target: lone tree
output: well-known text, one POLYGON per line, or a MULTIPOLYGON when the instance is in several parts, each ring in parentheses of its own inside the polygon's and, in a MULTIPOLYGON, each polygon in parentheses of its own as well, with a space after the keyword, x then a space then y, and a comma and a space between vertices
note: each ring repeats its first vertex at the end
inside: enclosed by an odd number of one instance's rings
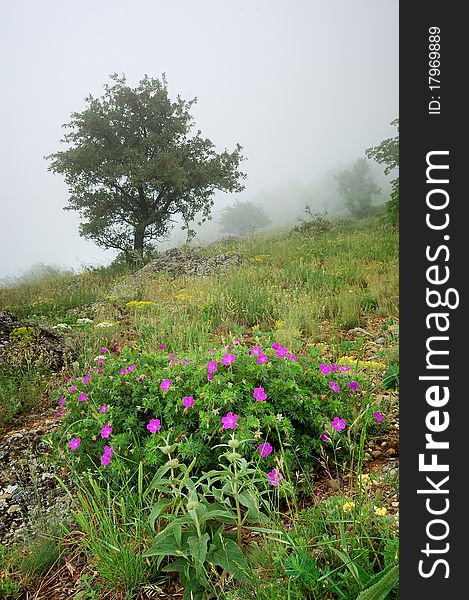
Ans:
POLYGON ((240 145, 232 152, 217 153, 211 140, 202 137, 200 131, 193 133, 193 118, 189 112, 196 99, 185 101, 178 96, 174 102, 168 97, 167 84, 164 73, 161 80, 150 78, 146 75, 135 88, 128 87, 125 76, 115 74, 110 77, 114 83, 104 85, 105 93, 101 98, 87 97, 85 111, 72 113, 70 123, 64 125, 69 131, 61 141, 70 145, 68 149, 46 156, 51 162, 48 170, 64 175, 70 194, 65 210, 77 210, 81 216, 80 235, 93 240, 101 247, 119 249, 129 261, 135 253, 142 258, 151 240, 161 239, 173 229, 177 214, 182 220, 184 229, 190 238, 194 233, 189 224, 198 216, 199 224, 209 219, 215 191, 238 192, 245 188, 239 181, 247 176, 238 170, 242 158, 240 145))
POLYGON ((353 217, 358 219, 366 217, 370 215, 372 211, 372 200, 373 196, 379 194, 381 190, 374 181, 370 173, 370 168, 366 158, 360 158, 356 160, 351 169, 344 170, 335 175, 337 181, 339 194, 344 198, 346 206, 353 217))
POLYGON ((261 229, 269 225, 271 220, 263 208, 249 201, 237 201, 233 205, 225 207, 222 212, 219 222, 221 231, 226 232, 242 234, 254 231, 256 229, 261 229))
MULTIPOLYGON (((374 159, 377 163, 385 165, 384 174, 388 175, 399 167, 399 119, 397 118, 390 123, 397 128, 398 135, 393 138, 388 138, 384 140, 377 146, 369 148, 364 152, 369 159, 374 159)), ((388 214, 393 221, 398 221, 399 215, 399 177, 395 177, 391 182, 391 195, 390 199, 386 204, 386 210, 388 214)))

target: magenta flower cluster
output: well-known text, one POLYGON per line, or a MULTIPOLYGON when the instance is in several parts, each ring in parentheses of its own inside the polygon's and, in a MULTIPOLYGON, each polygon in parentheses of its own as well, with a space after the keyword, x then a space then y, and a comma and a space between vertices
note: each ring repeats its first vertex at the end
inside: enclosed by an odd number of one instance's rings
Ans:
POLYGON ((103 466, 108 466, 110 462, 112 456, 114 452, 112 448, 110 446, 106 445, 105 444, 103 451, 103 455, 100 460, 103 466))
POLYGON ((326 375, 330 373, 336 371, 341 372, 345 372, 350 371, 350 366, 338 365, 337 365, 333 363, 329 364, 323 363, 319 365, 319 369, 322 373, 326 375))
POLYGON ((160 387, 162 391, 166 391, 170 389, 171 383, 172 383, 170 379, 165 379, 161 382, 160 387))
MULTIPOLYGON (((296 361, 296 356, 278 343, 274 343, 271 347, 276 357, 296 361)), ((332 372, 345 372, 350 370, 349 366, 322 363, 319 367, 322 374, 327 375, 332 372)), ((236 428, 239 416, 230 411, 221 420, 223 429, 227 430, 236 428)), ((260 364, 269 362, 270 358, 259 345, 249 350, 249 355, 256 356, 256 362, 260 364)), ((232 346, 227 346, 226 352, 219 360, 225 366, 229 366, 235 362, 236 356, 233 352, 229 352, 232 346)), ((283 476, 278 470, 272 469, 268 474, 270 484, 278 487, 283 476)), ((267 393, 263 387, 255 387, 252 395, 256 401, 261 402, 267 400, 267 393)), ((337 416, 331 421, 330 426, 338 432, 346 428, 346 420, 337 416)), ((208 379, 212 379, 218 368, 217 360, 212 359, 206 363, 208 379)), ((273 452, 273 448, 267 441, 258 446, 258 451, 262 457, 267 457, 273 452)), ((114 452, 111 447, 106 445, 101 460, 103 466, 108 466, 114 452)), ((152 433, 157 433, 161 428, 160 419, 152 418, 145 427, 152 433)), ((184 412, 195 405, 195 399, 191 396, 185 396, 182 400, 182 404, 185 408, 184 412)), ((106 424, 100 431, 101 438, 106 439, 110 437, 113 430, 111 424, 106 424)), ((68 444, 70 450, 75 451, 80 447, 81 437, 72 438, 68 444)), ((165 391, 170 390, 172 383, 171 379, 163 379, 160 384, 160 390, 165 391)), ((189 364, 191 360, 175 359, 173 353, 168 357, 173 364, 177 364, 181 361, 185 364, 189 364)), ((136 369, 136 365, 132 364, 119 372, 123 375, 131 373, 136 369)), ((88 384, 91 379, 92 369, 81 379, 84 385, 88 384)), ((340 392, 340 387, 336 381, 330 381, 329 386, 335 392, 340 392)), ((63 414, 65 410, 65 397, 61 396, 59 403, 62 408, 56 416, 63 414)), ((348 385, 351 391, 359 390, 359 383, 352 380, 348 385)), ((323 432, 320 437, 321 441, 331 442, 329 433, 323 432)), ((384 418, 381 412, 377 411, 373 413, 377 422, 381 422, 384 418)), ((78 396, 78 401, 83 402, 88 399, 88 394, 84 392, 78 396)), ((108 409, 107 404, 103 404, 99 409, 99 413, 106 413, 108 409)), ((77 386, 73 383, 69 389, 69 393, 77 392, 77 386)), ((103 346, 100 353, 104 354, 109 351, 103 346)), ((140 384, 143 380, 143 374, 136 379, 140 384)), ((100 360, 100 366, 105 363, 104 358, 100 360)), ((74 378, 69 378, 68 383, 72 382, 74 378)), ((102 373, 102 369, 98 369, 97 373, 102 373)), ((164 349, 164 345, 160 345, 160 349, 164 349)), ((115 346, 112 350, 119 351, 115 346)), ((237 339, 234 346, 239 344, 237 339)), ((209 352, 214 355, 215 350, 209 352)))

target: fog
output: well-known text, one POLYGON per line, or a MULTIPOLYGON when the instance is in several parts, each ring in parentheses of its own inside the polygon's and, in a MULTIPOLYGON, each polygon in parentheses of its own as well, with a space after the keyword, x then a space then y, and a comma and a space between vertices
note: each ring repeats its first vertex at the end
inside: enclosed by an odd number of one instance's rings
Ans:
MULTIPOLYGON (((111 0, 68 2, 57 0, 21 0, 3 4, 0 38, 3 90, 0 99, 2 113, 0 239, 0 278, 19 276, 38 262, 79 270, 87 265, 107 264, 117 255, 115 250, 105 250, 78 235, 79 214, 63 210, 69 194, 62 176, 50 172, 44 156, 67 148, 60 142, 71 113, 85 109, 85 96, 101 96, 111 73, 124 74, 132 88, 146 75, 159 78, 165 73, 171 98, 198 99, 191 111, 197 128, 214 142, 219 152, 241 143, 246 160, 240 167, 247 175, 244 192, 236 194, 215 193, 214 220, 206 231, 215 237, 219 210, 238 199, 260 203, 272 216, 275 227, 297 219, 306 203, 317 209, 337 210, 338 202, 332 175, 364 155, 364 150, 397 133, 389 123, 398 116, 398 2, 386 0, 224 0, 181 0, 172 3, 165 0, 111 0)), ((386 187, 381 167, 373 166, 379 185, 386 187)), ((161 248, 181 242, 178 231, 161 248)))

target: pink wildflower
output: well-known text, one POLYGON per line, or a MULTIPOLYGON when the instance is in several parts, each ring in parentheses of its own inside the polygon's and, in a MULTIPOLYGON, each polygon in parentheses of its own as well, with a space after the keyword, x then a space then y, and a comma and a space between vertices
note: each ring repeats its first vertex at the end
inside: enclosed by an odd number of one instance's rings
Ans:
POLYGON ((171 380, 167 379, 165 379, 161 382, 160 387, 162 391, 168 391, 171 385, 171 380))
POLYGON ((151 419, 149 423, 147 425, 147 429, 152 433, 154 433, 160 430, 161 428, 160 420, 158 419, 151 419))
POLYGON ((213 374, 217 369, 217 362, 213 360, 212 360, 207 363, 206 367, 209 374, 213 374))
POLYGON ((221 362, 226 366, 227 366, 234 362, 236 358, 235 354, 226 354, 222 357, 221 362))
POLYGON ((101 436, 102 439, 107 438, 111 435, 112 431, 112 427, 108 424, 102 428, 100 432, 101 436))
POLYGON ((260 387, 254 389, 253 396, 257 401, 264 401, 267 397, 266 392, 265 394, 264 388, 260 387))
POLYGON ((273 449, 271 445, 267 442, 260 444, 258 449, 262 457, 268 456, 271 453, 273 449))
POLYGON ((221 419, 222 420, 223 428, 226 429, 234 429, 236 425, 236 422, 238 418, 238 414, 234 414, 230 411, 231 412, 228 412, 226 416, 221 419))
POLYGON ((271 485, 278 486, 282 477, 282 474, 274 469, 268 473, 269 479, 269 484, 271 485))
POLYGON ((331 423, 331 426, 337 430, 335 431, 339 431, 345 429, 346 426, 345 419, 340 419, 337 415, 331 423))
POLYGON ((277 357, 284 358, 288 353, 288 349, 285 347, 280 347, 275 353, 277 357))
POLYGON ((77 450, 81 443, 81 439, 79 438, 72 438, 68 445, 69 448, 73 451, 77 450))

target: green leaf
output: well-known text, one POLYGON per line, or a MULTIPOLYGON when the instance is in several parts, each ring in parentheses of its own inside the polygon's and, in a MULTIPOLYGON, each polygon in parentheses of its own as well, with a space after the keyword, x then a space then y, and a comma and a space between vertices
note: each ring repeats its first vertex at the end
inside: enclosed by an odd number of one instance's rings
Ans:
POLYGON ((180 546, 177 542, 174 536, 174 533, 171 529, 167 528, 156 536, 152 546, 142 554, 146 557, 155 556, 180 555, 181 553, 180 546))
POLYGON ((150 514, 149 519, 150 526, 154 531, 154 525, 156 520, 166 508, 172 504, 172 500, 163 498, 157 501, 157 502, 153 507, 150 514))
POLYGON ((248 564, 244 555, 237 543, 229 539, 224 539, 220 534, 219 541, 212 545, 207 556, 207 561, 212 563, 221 567, 238 580, 245 581, 248 579, 248 573, 249 569, 248 564))
POLYGON ((213 509, 209 508, 206 513, 199 518, 200 525, 204 524, 210 520, 216 520, 220 521, 224 523, 231 523, 236 521, 236 516, 232 510, 228 509, 219 509, 215 508, 213 509))
POLYGON ((180 522, 173 522, 172 526, 172 530, 174 534, 175 540, 179 547, 181 547, 182 541, 182 527, 180 522))
POLYGON ((372 585, 370 585, 357 596, 357 600, 385 600, 391 590, 395 587, 399 580, 399 569, 398 565, 392 565, 375 575, 372 579, 372 585))
POLYGON ((164 465, 158 469, 148 487, 143 494, 143 497, 146 498, 149 493, 155 489, 160 489, 157 487, 163 483, 169 483, 168 479, 164 479, 163 477, 170 469, 170 467, 164 465))
POLYGON ((179 558, 167 565, 161 570, 164 572, 178 572, 181 574, 187 572, 187 576, 189 574, 189 570, 190 566, 186 558, 179 558))
POLYGON ((252 522, 257 522, 261 519, 261 514, 258 503, 257 499, 252 492, 245 491, 240 493, 237 497, 239 502, 248 509, 248 520, 252 522))
POLYGON ((210 537, 208 533, 204 533, 199 539, 197 536, 190 536, 187 541, 189 549, 190 555, 192 556, 193 560, 202 564, 205 562, 207 554, 207 547, 210 537))

